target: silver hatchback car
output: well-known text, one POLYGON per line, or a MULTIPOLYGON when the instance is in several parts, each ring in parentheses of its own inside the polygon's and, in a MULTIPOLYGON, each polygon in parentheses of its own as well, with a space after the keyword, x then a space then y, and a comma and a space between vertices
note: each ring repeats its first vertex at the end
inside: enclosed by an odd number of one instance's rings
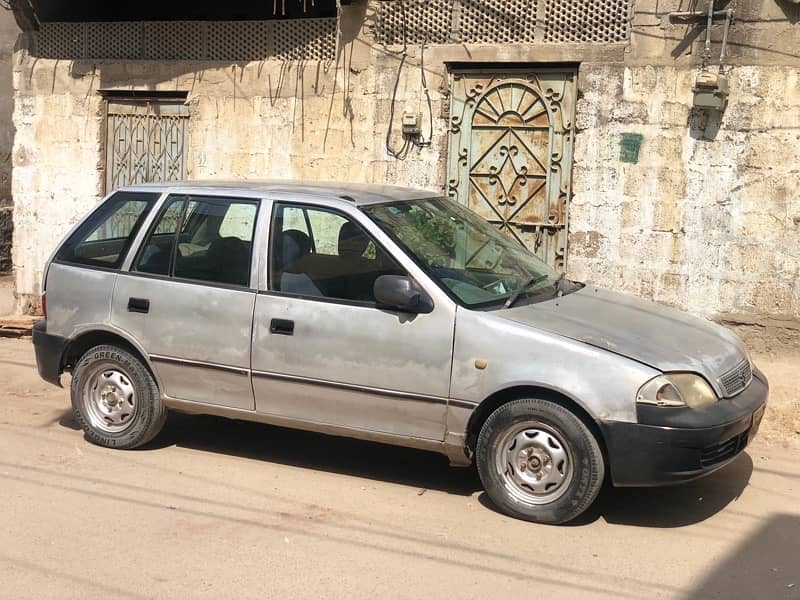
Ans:
POLYGON ((389 187, 273 181, 253 183, 176 183, 133 186, 114 192, 69 233, 48 262, 43 281, 45 318, 33 330, 38 366, 42 378, 59 385, 62 372, 71 372, 71 405, 90 442, 126 450, 145 444, 160 432, 168 409, 255 421, 430 450, 445 454, 455 466, 475 463, 488 496, 507 514, 534 521, 559 524, 575 518, 593 503, 606 476, 616 486, 651 486, 689 480, 712 472, 735 458, 755 435, 764 412, 769 386, 735 335, 721 326, 642 300, 567 279, 489 223, 453 201, 422 191, 389 187))

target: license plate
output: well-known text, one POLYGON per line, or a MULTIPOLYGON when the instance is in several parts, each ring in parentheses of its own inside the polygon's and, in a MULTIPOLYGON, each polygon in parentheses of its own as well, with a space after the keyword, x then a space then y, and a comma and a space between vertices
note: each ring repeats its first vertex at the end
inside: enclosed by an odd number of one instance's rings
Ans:
POLYGON ((752 422, 748 438, 748 441, 753 439, 757 433, 765 412, 765 408, 763 406, 753 413, 752 422))

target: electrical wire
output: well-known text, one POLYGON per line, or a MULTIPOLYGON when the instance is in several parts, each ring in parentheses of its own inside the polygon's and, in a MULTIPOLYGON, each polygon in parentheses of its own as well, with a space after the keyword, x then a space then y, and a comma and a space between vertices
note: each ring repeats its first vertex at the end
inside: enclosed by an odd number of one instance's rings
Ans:
POLYGON ((420 50, 420 78, 427 101, 429 117, 429 134, 427 140, 423 137, 414 143, 419 147, 431 145, 433 136, 433 122, 432 103, 429 90, 427 84, 424 66, 424 51, 427 40, 426 38, 422 44, 420 50))
POLYGON ((408 51, 407 36, 407 26, 404 0, 398 0, 400 6, 403 40, 403 47, 401 59, 398 67, 390 103, 389 120, 386 135, 385 144, 387 153, 392 157, 401 160, 405 159, 410 148, 409 140, 405 137, 403 144, 399 150, 395 149, 391 142, 391 137, 394 121, 395 105, 398 87, 403 67, 406 60, 408 51))
POLYGON ((404 135, 403 145, 398 150, 391 144, 391 136, 394 124, 396 98, 403 67, 408 57, 408 40, 407 19, 404 0, 396 0, 400 6, 403 46, 400 63, 398 67, 390 103, 389 118, 385 142, 387 153, 394 158, 401 160, 405 159, 412 147, 426 147, 431 145, 433 136, 433 116, 432 101, 427 83, 424 64, 424 51, 428 39, 423 40, 420 49, 420 80, 428 107, 429 121, 428 135, 427 139, 421 135, 417 138, 404 135))

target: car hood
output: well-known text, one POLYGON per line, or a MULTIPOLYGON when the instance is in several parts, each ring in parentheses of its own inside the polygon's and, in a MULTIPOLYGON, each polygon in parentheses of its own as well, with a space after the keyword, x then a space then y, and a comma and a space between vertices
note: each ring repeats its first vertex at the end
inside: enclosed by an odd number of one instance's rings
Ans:
POLYGON ((515 307, 494 313, 507 319, 592 345, 627 357, 662 371, 691 371, 701 373, 717 388, 716 379, 742 362, 747 357, 743 345, 736 335, 720 325, 653 302, 587 285, 581 290, 552 300, 515 307))

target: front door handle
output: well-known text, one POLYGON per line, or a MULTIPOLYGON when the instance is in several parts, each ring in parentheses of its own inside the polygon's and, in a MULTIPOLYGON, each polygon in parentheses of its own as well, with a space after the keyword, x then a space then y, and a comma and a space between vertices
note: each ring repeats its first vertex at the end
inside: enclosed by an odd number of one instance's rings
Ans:
POLYGON ((287 335, 293 335, 294 329, 294 320, 278 319, 272 319, 270 325, 270 334, 287 335))
POLYGON ((130 297, 127 308, 129 312, 143 313, 145 314, 149 312, 150 303, 149 299, 130 297))

